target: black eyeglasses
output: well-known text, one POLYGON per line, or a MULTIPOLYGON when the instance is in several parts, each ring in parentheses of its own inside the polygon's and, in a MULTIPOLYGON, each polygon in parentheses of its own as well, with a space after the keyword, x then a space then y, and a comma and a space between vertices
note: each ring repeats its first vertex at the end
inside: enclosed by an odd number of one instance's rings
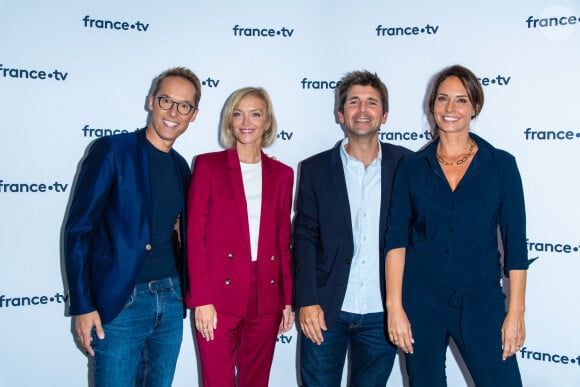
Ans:
POLYGON ((196 107, 186 102, 177 102, 166 96, 156 96, 159 106, 163 110, 171 110, 175 104, 177 107, 177 112, 182 115, 188 115, 196 107))

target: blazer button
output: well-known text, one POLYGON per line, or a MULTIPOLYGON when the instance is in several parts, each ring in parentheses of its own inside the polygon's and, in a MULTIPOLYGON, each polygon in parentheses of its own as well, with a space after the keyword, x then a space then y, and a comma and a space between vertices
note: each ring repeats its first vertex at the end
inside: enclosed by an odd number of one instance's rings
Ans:
POLYGON ((228 254, 228 259, 233 259, 234 257, 235 256, 231 253, 228 254))
POLYGON ((345 262, 346 264, 350 264, 351 263, 351 259, 347 258, 346 260, 345 258, 345 262))
POLYGON ((231 281, 230 279, 226 279, 225 282, 226 285, 228 285, 232 282, 231 281))
POLYGON ((145 248, 148 252, 149 251, 152 249, 151 244, 146 244, 145 248))
POLYGON ((272 284, 272 285, 276 283, 276 282, 273 278, 271 281, 270 279, 270 284, 272 284))
POLYGON ((273 255, 270 257, 271 261, 274 261, 275 260, 275 256, 273 255))

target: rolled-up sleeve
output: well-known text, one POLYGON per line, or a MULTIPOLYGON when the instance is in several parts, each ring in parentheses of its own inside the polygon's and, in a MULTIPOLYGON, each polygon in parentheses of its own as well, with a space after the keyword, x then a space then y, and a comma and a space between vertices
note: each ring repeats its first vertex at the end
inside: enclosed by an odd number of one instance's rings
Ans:
POLYGON ((409 185, 409 178, 408 159, 404 158, 399 162, 395 175, 392 188, 389 212, 388 217, 387 231, 385 235, 385 254, 390 250, 396 248, 407 247, 409 243, 409 237, 411 224, 412 208, 409 185))
POLYGON ((504 253, 504 271, 507 276, 510 270, 526 270, 528 266, 526 239, 526 225, 524 193, 521 177, 515 160, 513 156, 507 156, 502 169, 503 178, 502 203, 500 213, 500 227, 502 242, 504 253))

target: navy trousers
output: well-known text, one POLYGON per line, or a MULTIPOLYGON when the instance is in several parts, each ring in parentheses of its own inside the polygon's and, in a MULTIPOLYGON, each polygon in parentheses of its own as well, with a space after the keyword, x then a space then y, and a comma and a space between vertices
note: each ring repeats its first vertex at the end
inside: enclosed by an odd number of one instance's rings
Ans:
POLYGON ((414 340, 414 353, 406 355, 408 377, 412 387, 442 387, 447 386, 445 371, 446 355, 450 337, 453 338, 477 387, 521 387, 522 383, 515 355, 502 361, 501 329, 505 316, 505 297, 499 285, 482 288, 467 288, 453 287, 434 283, 433 279, 421 281, 416 278, 404 278, 403 303, 410 322, 414 340))

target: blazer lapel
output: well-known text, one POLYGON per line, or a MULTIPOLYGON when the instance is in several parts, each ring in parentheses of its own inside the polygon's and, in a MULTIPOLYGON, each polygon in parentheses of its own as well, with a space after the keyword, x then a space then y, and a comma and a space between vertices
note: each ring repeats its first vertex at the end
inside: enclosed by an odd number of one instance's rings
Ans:
POLYGON ((340 154, 340 148, 341 144, 339 144, 331 154, 330 159, 330 176, 337 198, 337 202, 340 204, 339 209, 345 220, 347 227, 351 231, 350 235, 352 235, 352 223, 350 211, 350 207, 344 171, 340 154))
POLYGON ((275 211, 276 206, 279 201, 275 194, 279 192, 276 188, 276 179, 272 169, 272 160, 262 152, 261 160, 262 164, 262 187, 261 210, 258 243, 258 256, 259 256, 262 248, 261 243, 264 239, 261 235, 272 235, 267 233, 272 233, 271 224, 266 224, 267 219, 274 219, 276 216, 272 216, 271 212, 275 211))
MULTIPOLYGON (((143 130, 138 136, 136 153, 137 161, 135 168, 136 168, 136 176, 138 179, 139 186, 144 187, 140 193, 142 203, 152 203, 152 197, 151 199, 152 191, 149 167, 149 160, 146 141, 145 130, 143 130)), ((149 223, 148 228, 149 233, 151 233, 152 206, 148 205, 145 206, 147 213, 146 219, 149 223)))
POLYGON ((247 206, 240 166, 236 148, 226 150, 228 167, 228 174, 234 202, 236 206, 240 228, 244 240, 249 254, 251 250, 250 245, 248 214, 247 206))

